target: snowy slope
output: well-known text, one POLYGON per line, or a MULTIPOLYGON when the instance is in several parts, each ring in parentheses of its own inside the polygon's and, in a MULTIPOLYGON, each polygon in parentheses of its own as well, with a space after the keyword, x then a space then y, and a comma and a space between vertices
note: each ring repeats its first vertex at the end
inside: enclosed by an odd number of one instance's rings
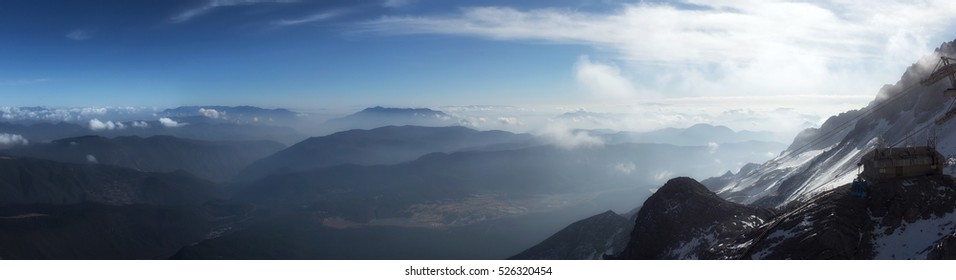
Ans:
MULTIPOLYGON (((956 227, 956 212, 951 212, 941 216, 928 218, 915 221, 911 223, 905 223, 897 229, 889 226, 885 226, 874 229, 874 250, 876 254, 873 259, 925 259, 933 246, 943 233, 954 233, 954 227, 956 227)), ((879 223, 883 218, 873 217, 874 223, 879 223)))
MULTIPOLYGON (((956 41, 944 43, 935 53, 922 58, 906 70, 902 77, 896 84, 884 86, 873 101, 866 107, 831 117, 818 129, 809 129, 798 135, 791 146, 777 157, 748 172, 744 172, 722 180, 718 186, 708 186, 717 191, 718 195, 734 202, 773 207, 781 207, 795 201, 804 201, 816 194, 850 182, 856 176, 858 159, 881 141, 887 144, 914 145, 925 145, 928 133, 934 126, 938 139, 938 150, 946 157, 956 157, 956 121, 936 127, 932 121, 949 109, 950 98, 942 96, 942 91, 951 85, 945 79, 931 86, 919 86, 919 81, 930 73, 941 55, 956 56, 956 41)), ((956 165, 945 170, 951 174, 956 172, 956 165)))

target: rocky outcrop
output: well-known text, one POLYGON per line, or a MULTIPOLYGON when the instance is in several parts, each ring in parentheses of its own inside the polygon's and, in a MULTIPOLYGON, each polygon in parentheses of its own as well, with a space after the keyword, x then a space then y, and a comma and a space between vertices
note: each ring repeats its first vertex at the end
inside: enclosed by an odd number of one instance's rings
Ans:
POLYGON ((615 258, 628 259, 702 259, 723 258, 721 245, 746 233, 773 216, 773 212, 767 209, 737 204, 724 200, 693 179, 682 177, 670 180, 646 201, 637 215, 635 227, 631 234, 631 240, 622 252, 615 258))
POLYGON ((822 194, 798 208, 776 218, 761 229, 761 234, 752 240, 740 240, 740 242, 752 242, 752 247, 740 258, 769 259, 920 259, 934 257, 929 251, 935 250, 938 258, 947 254, 944 236, 951 235, 955 228, 956 189, 951 178, 944 176, 934 176, 893 180, 870 185, 867 198, 856 198, 849 195, 849 186, 844 186, 822 194))

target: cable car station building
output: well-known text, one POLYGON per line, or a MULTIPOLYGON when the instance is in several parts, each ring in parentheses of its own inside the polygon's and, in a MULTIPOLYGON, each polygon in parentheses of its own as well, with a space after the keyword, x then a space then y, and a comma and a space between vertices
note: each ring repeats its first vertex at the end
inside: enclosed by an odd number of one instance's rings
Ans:
POLYGON ((918 146, 916 147, 876 148, 862 156, 861 161, 863 168, 861 176, 868 181, 882 181, 888 179, 933 175, 941 175, 945 158, 931 146, 918 146))

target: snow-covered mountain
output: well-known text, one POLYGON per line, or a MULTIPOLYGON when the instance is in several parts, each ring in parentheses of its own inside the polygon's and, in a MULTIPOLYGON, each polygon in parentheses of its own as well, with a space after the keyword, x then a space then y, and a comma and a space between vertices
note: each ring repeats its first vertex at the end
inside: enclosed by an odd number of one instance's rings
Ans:
MULTIPOLYGON (((948 110, 951 98, 942 96, 942 91, 950 86, 945 80, 929 86, 920 85, 919 81, 931 73, 941 55, 951 56, 956 55, 956 41, 943 43, 933 54, 924 57, 907 69, 900 80, 895 85, 885 85, 872 102, 863 108, 846 112, 830 118, 819 129, 807 129, 798 135, 791 146, 777 157, 759 166, 731 176, 725 176, 719 183, 714 180, 709 180, 709 186, 721 196, 735 202, 772 207, 779 207, 795 201, 806 201, 815 195, 852 181, 856 174, 860 157, 879 143, 905 145, 925 145, 929 132, 935 130, 937 134, 938 149, 944 156, 952 158, 956 153, 956 122, 950 122, 940 126, 934 126, 933 121, 948 110)), ((953 173, 953 168, 948 168, 947 173, 953 173)))

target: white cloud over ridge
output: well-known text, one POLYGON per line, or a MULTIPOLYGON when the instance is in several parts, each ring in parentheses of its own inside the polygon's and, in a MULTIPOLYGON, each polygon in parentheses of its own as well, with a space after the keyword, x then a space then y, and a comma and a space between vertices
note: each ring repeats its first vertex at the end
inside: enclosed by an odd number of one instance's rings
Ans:
POLYGON ((592 136, 586 131, 577 131, 559 122, 552 122, 541 129, 537 134, 542 137, 551 144, 557 147, 565 149, 572 149, 604 146, 604 142, 598 137, 592 136))
POLYGON ((143 121, 133 121, 131 124, 131 126, 138 128, 148 128, 149 126, 149 124, 147 122, 143 121))
POLYGON ((20 145, 28 145, 29 141, 22 136, 18 134, 0 133, 0 147, 6 147, 20 145))
MULTIPOLYGON (((952 40, 951 33, 956 27, 950 16, 956 13, 956 2, 931 0, 918 2, 906 1, 887 1, 876 4, 868 1, 828 1, 811 3, 783 1, 685 1, 691 6, 662 3, 623 4, 611 13, 597 13, 568 9, 542 9, 522 10, 506 7, 479 7, 463 8, 460 13, 441 16, 388 16, 363 24, 363 30, 388 34, 436 34, 466 36, 497 40, 584 45, 609 55, 622 64, 619 68, 607 63, 597 63, 586 58, 578 60, 576 75, 581 85, 587 87, 602 79, 615 88, 628 88, 626 80, 652 95, 684 97, 738 95, 748 96, 821 94, 826 95, 849 95, 874 94, 880 85, 895 81, 904 68, 945 40, 952 40), (637 78, 618 79, 628 73, 634 73, 637 78)), ((603 90, 612 95, 624 95, 628 90, 603 90)))
POLYGON ((518 118, 514 117, 499 117, 497 119, 500 124, 518 126, 523 125, 523 124, 518 118))
POLYGON ((173 120, 169 118, 159 118, 159 123, 165 127, 170 128, 180 127, 188 124, 186 123, 181 123, 173 120))
POLYGON ((108 121, 104 122, 94 118, 89 121, 89 125, 90 129, 95 131, 108 130, 118 130, 125 129, 125 125, 123 123, 119 122, 108 121))
POLYGON ((712 142, 708 142, 707 145, 708 152, 709 154, 713 154, 717 152, 720 146, 718 143, 712 142))
POLYGON ((0 106, 0 119, 8 121, 35 121, 64 122, 85 122, 92 117, 102 118, 105 116, 113 118, 126 118, 134 116, 142 116, 155 110, 153 109, 138 107, 35 107, 24 107, 0 106))
MULTIPOLYGON (((209 109, 201 108, 197 111, 205 117, 214 119, 218 119, 220 116, 220 112, 214 109, 209 109)), ((225 112, 221 113, 224 114, 225 112)))

